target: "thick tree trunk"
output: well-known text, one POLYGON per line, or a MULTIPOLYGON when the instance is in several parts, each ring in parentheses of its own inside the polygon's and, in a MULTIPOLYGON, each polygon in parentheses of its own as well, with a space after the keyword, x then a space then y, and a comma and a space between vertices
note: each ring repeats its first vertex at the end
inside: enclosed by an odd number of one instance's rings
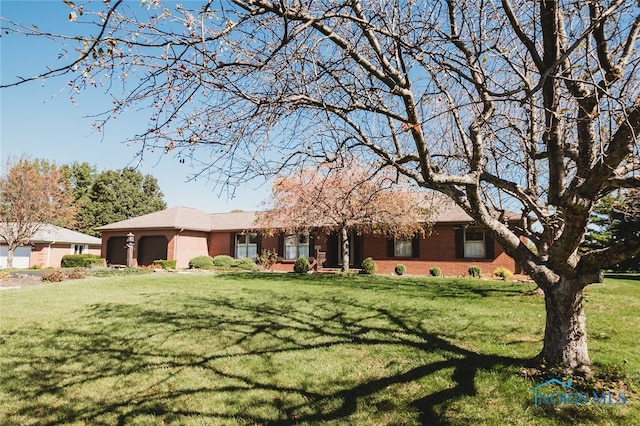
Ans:
POLYGON ((587 343, 586 320, 583 305, 584 286, 574 280, 563 279, 555 285, 543 287, 545 296, 546 320, 543 349, 539 356, 541 362, 546 363, 547 367, 562 367, 565 372, 572 374, 589 374, 591 364, 588 353, 587 343))
POLYGON ((342 227, 341 232, 342 248, 341 246, 342 252, 342 271, 347 272, 349 269, 349 264, 350 260, 349 253, 350 250, 349 245, 349 238, 348 231, 346 227, 342 227))
POLYGON ((7 269, 9 269, 13 268, 14 251, 15 249, 10 246, 8 248, 7 254, 6 265, 7 269))

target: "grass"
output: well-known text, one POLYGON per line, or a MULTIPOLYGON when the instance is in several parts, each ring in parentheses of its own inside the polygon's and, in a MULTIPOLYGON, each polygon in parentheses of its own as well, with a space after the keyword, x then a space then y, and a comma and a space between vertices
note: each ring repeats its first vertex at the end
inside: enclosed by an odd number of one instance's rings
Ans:
MULTIPOLYGON (((266 274, 159 274, 125 277, 93 278, 0 292, 0 425, 56 424, 301 425, 320 424, 343 425, 475 425, 640 424, 640 400, 634 395, 626 405, 534 407, 532 387, 543 382, 522 374, 526 361, 540 351, 544 317, 543 298, 526 294, 534 285, 473 280, 370 276, 303 276, 266 274)), ((640 386, 640 354, 636 335, 640 325, 640 280, 608 279, 605 284, 592 286, 587 297, 587 314, 592 362, 624 378, 628 392, 637 394, 640 386)))

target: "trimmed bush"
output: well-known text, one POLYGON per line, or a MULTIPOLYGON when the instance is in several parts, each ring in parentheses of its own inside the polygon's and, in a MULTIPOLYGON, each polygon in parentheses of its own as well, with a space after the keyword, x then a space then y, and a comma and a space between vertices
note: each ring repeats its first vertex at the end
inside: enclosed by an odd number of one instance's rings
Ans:
POLYGON ((235 259, 232 265, 232 267, 244 270, 253 270, 256 266, 256 262, 249 258, 243 258, 241 259, 235 259))
POLYGON ((512 272, 508 269, 504 267, 498 267, 493 271, 494 276, 499 277, 506 280, 507 279, 511 278, 513 276, 513 272, 512 272))
POLYGON ((216 267, 231 268, 235 262, 235 260, 233 257, 226 255, 218 255, 213 258, 213 263, 214 267, 216 267))
POLYGON ((429 273, 431 276, 438 277, 442 275, 441 270, 439 267, 435 266, 431 268, 430 267, 429 273))
POLYGON ((481 275, 481 271, 480 267, 473 265, 469 267, 468 272, 471 277, 480 277, 481 275))
POLYGON ((153 264, 158 265, 162 267, 162 269, 167 270, 176 269, 177 261, 175 260, 155 260, 154 259, 153 264))
POLYGON ((404 275, 406 272, 406 266, 402 264, 399 264, 395 266, 395 273, 398 275, 404 275))
POLYGON ((304 274, 308 272, 310 268, 309 260, 305 257, 301 256, 296 259, 293 269, 295 273, 304 274))
POLYGON ((89 254, 75 254, 73 255, 66 255, 62 257, 61 263, 61 267, 66 268, 88 268, 94 266, 103 266, 103 261, 101 257, 97 255, 89 254))
POLYGON ((203 255, 202 256, 198 256, 190 260, 188 265, 190 269, 212 269, 214 266, 214 262, 212 257, 203 255))
POLYGON ((377 265, 374 260, 370 257, 368 257, 362 261, 361 270, 363 274, 375 274, 377 271, 377 265))

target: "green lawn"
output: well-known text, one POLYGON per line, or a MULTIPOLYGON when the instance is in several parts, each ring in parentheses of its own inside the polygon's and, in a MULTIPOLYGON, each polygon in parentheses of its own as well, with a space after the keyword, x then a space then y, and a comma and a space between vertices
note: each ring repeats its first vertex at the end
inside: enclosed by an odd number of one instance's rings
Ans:
POLYGON ((540 350, 544 319, 543 298, 526 294, 534 285, 473 280, 370 276, 343 277, 310 275, 300 277, 282 274, 155 274, 129 277, 95 278, 0 292, 0 425, 57 424, 293 425, 298 424, 385 425, 469 425, 640 424, 640 350, 637 333, 640 328, 640 281, 617 279, 590 287, 586 305, 592 362, 610 371, 626 376, 626 391, 634 394, 626 405, 534 406, 533 387, 545 380, 526 376, 525 361, 540 350))

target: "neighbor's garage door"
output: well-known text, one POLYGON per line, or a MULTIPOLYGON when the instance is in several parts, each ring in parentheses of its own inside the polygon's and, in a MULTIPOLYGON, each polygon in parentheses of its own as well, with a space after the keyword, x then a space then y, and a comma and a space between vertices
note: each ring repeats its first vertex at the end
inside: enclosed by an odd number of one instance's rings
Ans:
MULTIPOLYGON (((29 268, 30 264, 30 260, 31 246, 25 246, 23 247, 19 247, 15 250, 13 260, 13 268, 29 268)), ((0 268, 7 268, 7 262, 8 246, 0 246, 0 268)))

